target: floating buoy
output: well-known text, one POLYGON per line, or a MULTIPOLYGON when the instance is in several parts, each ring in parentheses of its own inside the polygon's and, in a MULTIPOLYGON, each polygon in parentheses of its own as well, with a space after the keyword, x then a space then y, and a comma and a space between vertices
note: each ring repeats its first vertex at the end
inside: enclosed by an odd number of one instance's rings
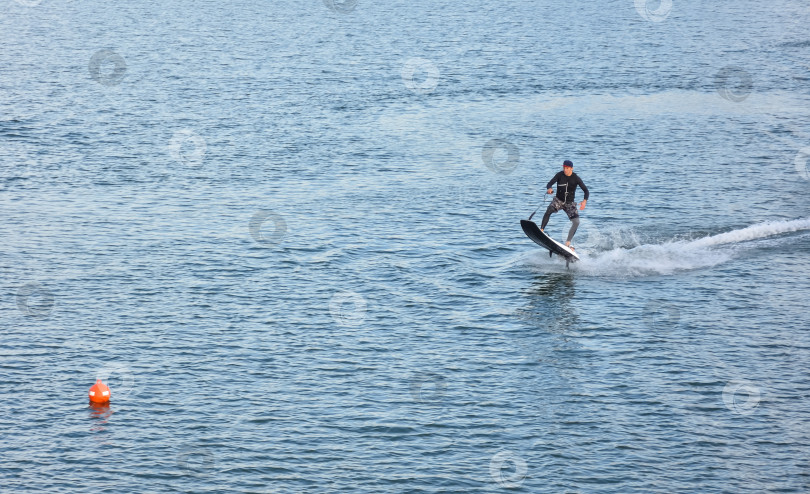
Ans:
POLYGON ((110 391, 107 385, 103 384, 101 379, 98 379, 94 385, 89 389, 89 398, 91 402, 98 403, 105 403, 109 401, 110 397, 110 391))

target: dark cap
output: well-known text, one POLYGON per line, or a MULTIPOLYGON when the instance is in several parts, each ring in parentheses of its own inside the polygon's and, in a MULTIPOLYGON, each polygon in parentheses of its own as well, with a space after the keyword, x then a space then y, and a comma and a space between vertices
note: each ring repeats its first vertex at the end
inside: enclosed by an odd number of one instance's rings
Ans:
POLYGON ((563 164, 564 167, 573 167, 573 163, 569 160, 565 160, 563 164))

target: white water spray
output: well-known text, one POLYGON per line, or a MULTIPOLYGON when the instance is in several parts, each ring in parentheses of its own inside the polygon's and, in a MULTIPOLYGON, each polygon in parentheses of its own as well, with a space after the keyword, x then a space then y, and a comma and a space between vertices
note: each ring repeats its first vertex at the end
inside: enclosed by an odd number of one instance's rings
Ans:
POLYGON ((581 274, 601 276, 629 276, 666 275, 672 273, 716 266, 733 258, 743 249, 743 243, 767 238, 786 233, 810 230, 810 217, 793 220, 768 222, 698 239, 670 241, 659 244, 642 244, 628 248, 620 247, 605 251, 592 253, 580 252, 581 261, 570 266, 581 274))

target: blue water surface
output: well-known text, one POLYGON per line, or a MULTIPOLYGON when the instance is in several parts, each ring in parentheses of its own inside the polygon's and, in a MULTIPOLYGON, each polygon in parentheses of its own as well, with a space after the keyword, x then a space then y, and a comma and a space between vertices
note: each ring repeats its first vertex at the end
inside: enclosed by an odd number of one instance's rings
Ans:
MULTIPOLYGON (((810 491, 810 401, 808 314, 810 235, 810 119, 810 9, 804 2, 531 1, 153 1, 4 0, 0 12, 0 208, 0 490, 10 492, 303 492, 798 493, 810 491), (543 205, 545 185, 567 158, 591 191, 574 244, 582 260, 567 268, 524 236, 518 222, 543 205), (98 378, 111 385, 110 404, 88 407, 87 390, 98 378)), ((553 237, 563 240, 570 224, 561 212, 548 225, 553 237)))

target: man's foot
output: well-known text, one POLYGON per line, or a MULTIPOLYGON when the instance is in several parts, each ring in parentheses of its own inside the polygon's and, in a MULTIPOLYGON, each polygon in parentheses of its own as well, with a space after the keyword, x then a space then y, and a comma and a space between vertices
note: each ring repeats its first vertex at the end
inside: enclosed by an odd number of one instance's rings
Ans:
POLYGON ((566 241, 565 244, 565 246, 569 248, 573 251, 575 249, 573 248, 575 247, 571 246, 571 242, 570 241, 566 241))

